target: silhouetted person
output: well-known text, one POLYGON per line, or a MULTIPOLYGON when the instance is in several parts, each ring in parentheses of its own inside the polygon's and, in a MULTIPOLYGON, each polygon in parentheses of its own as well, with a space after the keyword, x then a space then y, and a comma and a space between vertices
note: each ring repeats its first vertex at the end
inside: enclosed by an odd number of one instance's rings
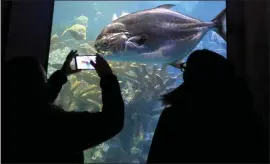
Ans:
POLYGON ((177 88, 163 97, 164 104, 169 106, 162 112, 153 138, 148 158, 148 163, 186 163, 190 162, 194 163, 203 162, 253 162, 259 160, 258 154, 259 142, 259 130, 253 110, 252 97, 246 83, 235 75, 233 66, 223 57, 213 52, 206 50, 197 50, 192 53, 185 64, 182 64, 184 83, 177 88))
POLYGON ((98 55, 95 63, 91 62, 95 68, 97 73, 101 78, 100 84, 102 91, 102 99, 103 105, 102 112, 93 113, 85 112, 66 112, 62 109, 52 104, 52 103, 61 89, 62 85, 67 82, 67 76, 78 71, 71 69, 70 64, 71 60, 77 55, 76 51, 71 51, 66 60, 62 69, 55 72, 46 83, 46 77, 42 66, 33 57, 19 57, 4 64, 4 78, 3 92, 4 101, 2 136, 2 162, 19 163, 28 163, 32 162, 37 163, 83 163, 83 150, 93 147, 111 138, 121 131, 123 127, 124 117, 124 104, 122 98, 118 81, 107 62, 103 58, 98 55))

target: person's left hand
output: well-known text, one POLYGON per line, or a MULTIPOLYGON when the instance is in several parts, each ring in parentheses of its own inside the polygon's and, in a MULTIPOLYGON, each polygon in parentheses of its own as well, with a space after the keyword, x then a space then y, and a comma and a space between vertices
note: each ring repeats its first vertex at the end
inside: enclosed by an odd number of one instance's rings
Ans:
POLYGON ((71 50, 69 54, 67 55, 66 60, 63 65, 61 69, 62 72, 66 74, 66 76, 68 76, 72 74, 77 73, 81 71, 80 69, 72 69, 70 65, 71 62, 74 57, 78 56, 77 51, 78 50, 73 51, 75 50, 71 50))

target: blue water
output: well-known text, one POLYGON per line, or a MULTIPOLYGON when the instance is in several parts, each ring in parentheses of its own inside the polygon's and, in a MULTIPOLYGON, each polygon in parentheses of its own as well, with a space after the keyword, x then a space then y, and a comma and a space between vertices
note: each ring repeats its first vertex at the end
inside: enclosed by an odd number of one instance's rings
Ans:
MULTIPOLYGON (((191 17, 204 21, 211 21, 219 12, 225 8, 225 1, 56 1, 54 6, 53 25, 52 35, 56 33, 59 35, 67 28, 74 24, 74 18, 83 15, 88 18, 87 41, 94 41, 103 28, 112 21, 113 14, 115 14, 119 17, 122 11, 129 13, 156 7, 163 4, 175 4, 174 10, 191 17)), ((134 115, 141 115, 145 112, 135 110, 136 106, 147 104, 154 110, 162 110, 162 106, 155 100, 145 100, 145 102, 128 102, 126 109, 126 113, 130 116, 126 116, 125 129, 118 135, 106 143, 106 149, 102 148, 98 146, 85 152, 85 162, 114 162, 118 163, 125 162, 130 163, 135 161, 140 162, 144 162, 147 156, 152 137, 160 112, 148 117, 147 114, 143 114, 143 118, 134 115), (133 141, 139 132, 135 128, 139 129, 142 125, 141 122, 145 122, 142 128, 144 139, 139 142, 139 144, 135 144, 133 141), (129 129, 135 129, 135 130, 129 132, 129 129)), ((195 49, 199 49, 206 48, 214 51, 225 57, 227 56, 227 44, 219 35, 212 31, 209 31, 195 49)), ((61 64, 69 48, 65 49, 61 48, 50 52, 49 63, 56 64, 54 63, 61 64)), ((169 65, 166 70, 167 72, 171 72, 170 76, 172 77, 181 74, 180 70, 169 65)), ((71 90, 68 88, 64 88, 59 97, 59 102, 64 102, 65 93, 71 90)), ((183 82, 180 76, 173 85, 167 87, 176 87, 183 82)), ((148 66, 150 70, 154 66, 152 65, 148 66)), ((69 96, 69 99, 74 99, 74 96, 69 96)), ((49 69, 54 70, 51 66, 49 66, 49 69)), ((129 88, 126 86, 120 89, 129 88)), ((80 101, 76 99, 75 101, 80 101)))

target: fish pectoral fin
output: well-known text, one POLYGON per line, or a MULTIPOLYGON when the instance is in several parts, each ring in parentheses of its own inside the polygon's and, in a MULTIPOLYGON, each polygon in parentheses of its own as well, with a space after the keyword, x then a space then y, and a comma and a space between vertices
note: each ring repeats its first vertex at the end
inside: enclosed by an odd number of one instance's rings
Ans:
POLYGON ((139 46, 143 45, 147 39, 149 37, 147 35, 143 34, 142 35, 130 37, 127 41, 130 42, 134 43, 139 46))
POLYGON ((159 8, 170 9, 176 5, 173 4, 165 4, 161 5, 155 8, 159 8))
POLYGON ((131 49, 142 50, 145 48, 144 45, 145 42, 148 37, 147 35, 143 34, 142 35, 134 36, 133 36, 129 38, 128 39, 125 43, 125 50, 123 51, 127 51, 127 49, 131 49))
POLYGON ((130 50, 134 49, 132 50, 140 51, 144 49, 145 47, 143 45, 139 45, 136 43, 128 41, 126 41, 125 46, 124 52, 125 51, 130 50))

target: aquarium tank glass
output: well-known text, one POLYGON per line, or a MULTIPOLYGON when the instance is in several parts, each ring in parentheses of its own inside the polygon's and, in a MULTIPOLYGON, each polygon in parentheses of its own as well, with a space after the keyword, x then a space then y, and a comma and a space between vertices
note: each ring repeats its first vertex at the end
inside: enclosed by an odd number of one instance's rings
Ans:
MULTIPOLYGON (((164 107, 160 101, 160 96, 170 91, 179 86, 182 82, 182 74, 181 70, 165 63, 150 63, 107 60, 112 68, 113 72, 117 75, 121 88, 122 94, 125 104, 125 124, 123 130, 117 135, 111 139, 95 147, 89 149, 84 151, 85 163, 143 163, 146 161, 154 132, 160 115, 164 107)), ((126 16, 127 14, 153 8, 165 4, 175 4, 172 10, 204 22, 209 22, 219 14, 226 6, 225 1, 55 1, 53 17, 48 67, 48 77, 55 71, 61 67, 68 53, 73 49, 78 50, 79 55, 91 54, 95 54, 96 50, 94 45, 97 37, 103 28, 117 18, 126 16)), ((69 76, 69 80, 63 87, 55 103, 60 105, 67 111, 83 111, 96 112, 101 111, 102 105, 99 78, 94 70, 85 71, 69 76)), ((216 52, 225 57, 227 54, 226 42, 213 30, 209 30, 193 49, 208 49, 216 52)), ((184 60, 189 56, 187 55, 182 59, 184 60)), ((99 120, 103 123, 107 120, 99 120)), ((226 28, 226 21, 223 22, 226 28)), ((89 125, 90 128, 96 125, 89 125)))

